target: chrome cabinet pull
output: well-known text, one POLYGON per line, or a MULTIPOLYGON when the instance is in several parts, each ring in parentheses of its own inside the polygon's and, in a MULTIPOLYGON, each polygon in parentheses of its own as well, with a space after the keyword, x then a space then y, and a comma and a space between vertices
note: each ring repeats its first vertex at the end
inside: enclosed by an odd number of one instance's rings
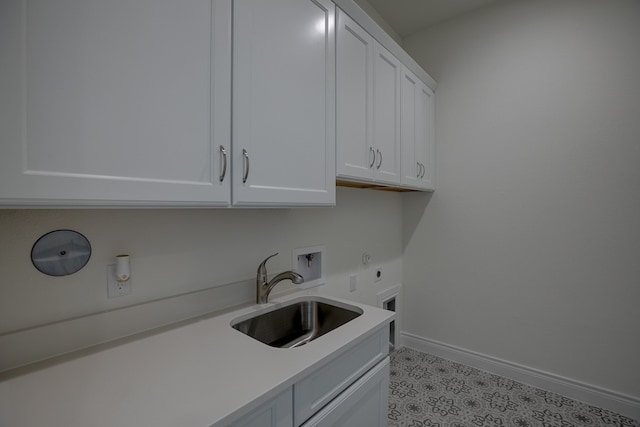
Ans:
POLYGON ((227 167, 227 152, 224 147, 221 144, 219 148, 220 149, 222 164, 221 172, 219 178, 219 182, 223 182, 226 175, 227 167))
POLYGON ((379 169, 380 169, 383 159, 383 157, 381 151, 378 149, 376 149, 376 153, 380 156, 379 161, 376 168, 379 169))
POLYGON ((248 178, 250 166, 249 159, 249 155, 246 149, 242 150, 244 169, 244 173, 242 181, 245 184, 248 178))
POLYGON ((425 174, 425 168, 424 164, 420 163, 421 171, 420 179, 421 178, 423 178, 425 174))
POLYGON ((371 154, 373 154, 373 158, 370 163, 369 166, 371 168, 372 168, 375 162, 376 158, 376 154, 373 148, 371 146, 370 148, 370 156, 369 156, 371 159, 371 154))

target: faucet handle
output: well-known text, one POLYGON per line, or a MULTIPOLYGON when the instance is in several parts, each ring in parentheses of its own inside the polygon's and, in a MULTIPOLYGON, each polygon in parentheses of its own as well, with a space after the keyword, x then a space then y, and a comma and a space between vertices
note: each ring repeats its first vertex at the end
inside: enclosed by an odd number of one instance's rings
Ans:
POLYGON ((264 260, 261 262, 258 268, 257 272, 258 276, 263 278, 263 281, 266 281, 267 274, 266 265, 267 261, 272 258, 278 255, 280 253, 276 253, 269 256, 264 260))

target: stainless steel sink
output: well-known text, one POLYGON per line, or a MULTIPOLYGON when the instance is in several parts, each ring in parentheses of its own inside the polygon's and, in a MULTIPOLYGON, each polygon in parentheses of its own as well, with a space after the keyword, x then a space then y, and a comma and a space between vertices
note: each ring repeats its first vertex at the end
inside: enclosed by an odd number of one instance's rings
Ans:
POLYGON ((247 335, 272 347, 287 348, 293 348, 301 346, 331 331, 361 315, 362 311, 356 307, 342 307, 317 299, 305 299, 300 301, 295 301, 285 306, 266 312, 244 320, 234 321, 230 324, 233 328, 247 335))

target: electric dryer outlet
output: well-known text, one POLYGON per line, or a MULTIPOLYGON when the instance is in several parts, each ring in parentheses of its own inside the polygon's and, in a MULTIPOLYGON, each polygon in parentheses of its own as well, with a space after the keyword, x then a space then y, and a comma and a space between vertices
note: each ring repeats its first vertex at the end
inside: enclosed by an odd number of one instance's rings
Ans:
POLYGON ((375 268, 374 277, 374 282, 378 282, 382 280, 382 271, 381 267, 377 267, 375 268))

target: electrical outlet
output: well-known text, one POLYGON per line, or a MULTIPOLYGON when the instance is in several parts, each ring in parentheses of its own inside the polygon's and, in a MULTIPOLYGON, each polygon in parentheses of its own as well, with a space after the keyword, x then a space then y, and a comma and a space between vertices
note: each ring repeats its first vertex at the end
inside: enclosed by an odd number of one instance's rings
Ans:
POLYGON ((378 282, 382 280, 382 272, 381 267, 376 267, 375 270, 374 282, 378 282))
POLYGON ((131 279, 124 282, 117 282, 115 275, 115 265, 108 265, 107 272, 107 288, 108 298, 112 298, 129 295, 132 291, 132 286, 131 279))

